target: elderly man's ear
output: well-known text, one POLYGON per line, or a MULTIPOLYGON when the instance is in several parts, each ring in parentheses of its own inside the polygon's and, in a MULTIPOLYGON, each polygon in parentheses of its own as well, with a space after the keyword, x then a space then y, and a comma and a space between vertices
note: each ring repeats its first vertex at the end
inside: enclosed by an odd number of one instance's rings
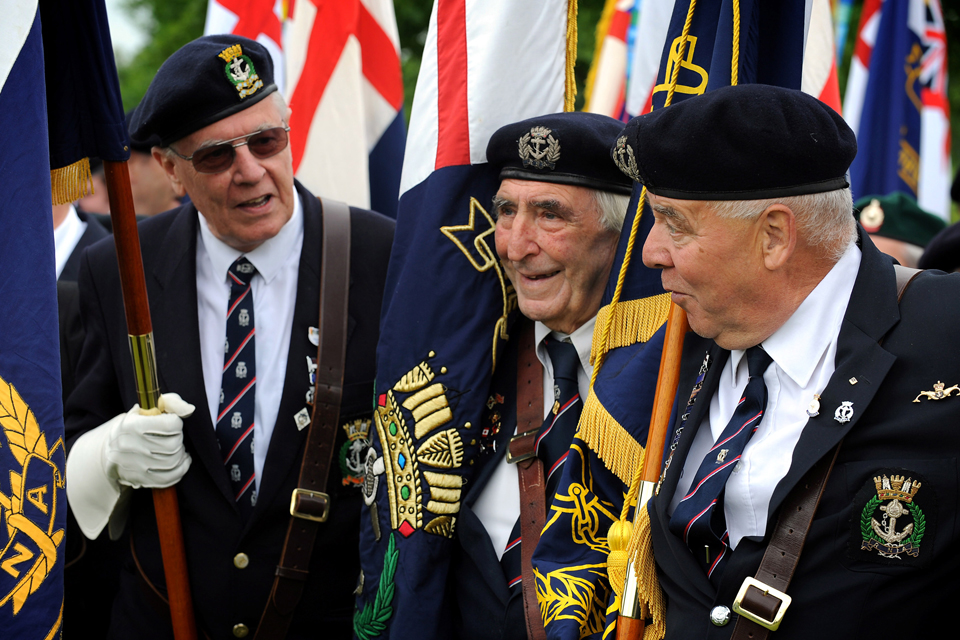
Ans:
POLYGON ((767 208, 760 216, 758 221, 760 249, 765 267, 771 271, 776 271, 784 267, 794 253, 797 242, 796 218, 792 210, 787 206, 780 204, 774 204, 767 208))
POLYGON ((178 198, 183 198, 186 194, 186 190, 175 171, 175 164, 172 158, 163 153, 158 146, 152 149, 152 154, 154 158, 162 167, 178 198))

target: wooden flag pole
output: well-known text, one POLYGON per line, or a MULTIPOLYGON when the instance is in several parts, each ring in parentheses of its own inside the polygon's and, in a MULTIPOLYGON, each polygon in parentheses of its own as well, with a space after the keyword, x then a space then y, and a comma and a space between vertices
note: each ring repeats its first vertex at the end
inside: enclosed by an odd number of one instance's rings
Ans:
MULTIPOLYGON (((151 320, 141 253, 127 163, 104 161, 105 172, 126 317, 139 403, 144 413, 159 412, 158 402, 160 398, 151 320)), ((197 640, 197 634, 187 570, 187 564, 177 497, 175 486, 164 489, 153 489, 153 495, 162 556, 175 640, 197 640)))
MULTIPOLYGON (((640 491, 634 518, 636 522, 641 511, 652 496, 660 473, 664 446, 669 431, 671 415, 679 379, 684 337, 689 328, 686 312, 673 303, 669 313, 652 413, 644 455, 643 472, 640 491)), ((645 615, 633 560, 628 563, 621 609, 618 616, 616 640, 640 640, 643 635, 645 615)), ((635 525, 634 532, 639 529, 635 525)))

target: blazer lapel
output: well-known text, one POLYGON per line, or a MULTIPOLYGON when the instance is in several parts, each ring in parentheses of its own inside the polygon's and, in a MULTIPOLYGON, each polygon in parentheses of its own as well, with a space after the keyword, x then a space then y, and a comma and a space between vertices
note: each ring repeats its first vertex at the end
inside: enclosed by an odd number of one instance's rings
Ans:
POLYGON ((179 213, 171 225, 161 246, 158 261, 152 275, 159 293, 150 300, 158 359, 158 375, 162 389, 179 393, 197 407, 194 416, 184 422, 184 432, 200 462, 228 501, 234 505, 233 493, 224 470, 219 447, 208 408, 202 368, 197 307, 196 260, 198 214, 194 206, 187 206, 179 213))
POLYGON ((889 260, 878 251, 859 226, 862 253, 861 265, 839 333, 835 372, 820 397, 820 415, 809 419, 795 448, 791 468, 775 489, 768 513, 774 514, 788 494, 806 472, 856 426, 897 358, 881 347, 880 342, 899 320, 894 269, 889 260), (837 413, 842 406, 849 407, 849 412, 837 413))

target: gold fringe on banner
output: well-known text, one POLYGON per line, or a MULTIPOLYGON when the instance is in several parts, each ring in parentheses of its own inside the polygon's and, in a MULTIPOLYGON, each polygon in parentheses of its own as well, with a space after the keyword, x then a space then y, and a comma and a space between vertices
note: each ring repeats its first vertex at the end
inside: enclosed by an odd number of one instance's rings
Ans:
POLYGON ((632 534, 626 555, 633 560, 634 572, 638 580, 638 593, 643 594, 643 599, 648 608, 648 616, 651 622, 644 627, 643 640, 659 640, 665 637, 665 606, 663 594, 656 575, 649 516, 646 505, 642 505, 635 516, 632 534))
POLYGON ((53 205, 65 204, 73 202, 93 192, 92 174, 88 158, 83 158, 77 162, 61 168, 50 170, 53 205))
POLYGON ((597 326, 605 326, 607 322, 611 322, 606 345, 602 343, 604 333, 594 331, 591 352, 591 361, 595 361, 613 349, 632 345, 641 342, 646 342, 666 323, 671 303, 671 298, 669 292, 646 298, 633 300, 622 301, 616 304, 609 304, 600 309, 597 316, 597 326), (608 318, 612 313, 614 318, 608 318))
POLYGON ((637 460, 642 460, 643 446, 635 440, 623 426, 619 424, 601 404, 595 393, 590 393, 584 405, 578 426, 577 437, 586 443, 600 458, 606 467, 626 485, 630 485, 637 460))
POLYGON ((586 80, 585 89, 585 100, 584 111, 589 111, 595 79, 603 45, 609 30, 612 19, 617 7, 618 0, 606 0, 602 13, 596 28, 596 40, 594 54, 590 69, 586 80))
POLYGON ((578 6, 577 0, 568 0, 567 32, 566 37, 566 68, 564 102, 564 112, 570 112, 575 110, 575 98, 577 93, 576 80, 574 72, 577 56, 578 33, 577 28, 578 6))

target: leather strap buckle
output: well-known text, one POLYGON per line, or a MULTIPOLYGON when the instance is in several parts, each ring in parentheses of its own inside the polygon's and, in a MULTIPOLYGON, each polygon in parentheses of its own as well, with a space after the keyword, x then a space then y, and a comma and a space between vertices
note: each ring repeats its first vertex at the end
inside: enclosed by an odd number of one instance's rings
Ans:
POLYGON ((733 603, 733 610, 741 616, 771 631, 777 630, 792 599, 789 595, 765 584, 754 578, 747 576, 744 581, 733 603), (761 612, 761 615, 743 607, 751 607, 761 612))
POLYGON ((329 516, 330 508, 330 498, 328 494, 321 492, 299 488, 293 490, 291 497, 290 510, 291 516, 307 520, 319 522, 325 522, 329 516))
POLYGON ((535 437, 540 428, 536 428, 516 435, 510 439, 506 453, 506 460, 508 464, 515 464, 536 457, 535 437), (514 454, 515 442, 517 445, 516 449, 518 453, 514 454), (527 443, 521 443, 525 439, 529 439, 527 443), (524 448, 523 444, 529 445, 524 448))

